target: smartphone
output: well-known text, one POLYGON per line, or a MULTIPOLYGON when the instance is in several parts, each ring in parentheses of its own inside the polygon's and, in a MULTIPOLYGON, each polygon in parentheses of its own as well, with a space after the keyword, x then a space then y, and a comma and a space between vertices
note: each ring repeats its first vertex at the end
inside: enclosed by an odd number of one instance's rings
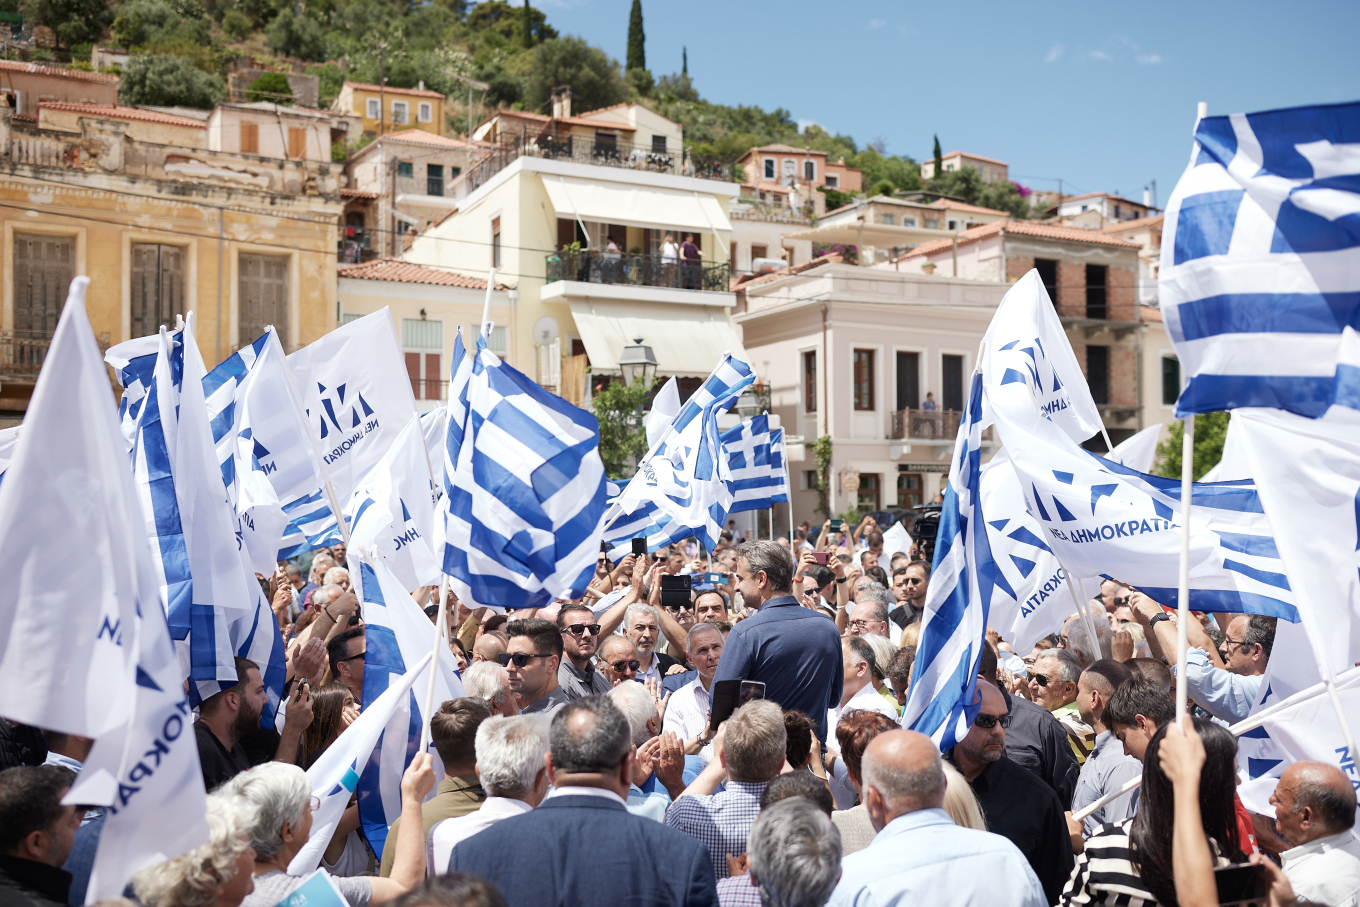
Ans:
POLYGON ((1214 868, 1214 872, 1219 905, 1243 905, 1257 903, 1264 904, 1267 896, 1267 883, 1263 866, 1244 863, 1214 868))
POLYGON ((737 700, 737 708, 751 701, 765 698, 765 683, 756 681, 743 680, 740 685, 737 700))
POLYGON ((606 554, 613 549, 614 546, 611 543, 601 540, 600 552, 606 554))
POLYGON ((669 609, 688 609, 691 604, 691 577, 687 574, 672 575, 661 574, 661 605, 669 609))
POLYGON ((829 562, 830 552, 817 552, 815 550, 812 554, 813 559, 817 565, 826 566, 829 562))
POLYGON ((632 554, 639 557, 647 555, 647 541, 645 537, 640 538, 634 538, 631 540, 632 550, 632 554))
POLYGON ((843 531, 844 521, 841 519, 832 519, 830 522, 829 531, 838 532, 843 531))
POLYGON ((691 587, 708 584, 711 585, 728 585, 729 581, 728 575, 724 574, 708 572, 697 572, 688 574, 691 580, 691 587))

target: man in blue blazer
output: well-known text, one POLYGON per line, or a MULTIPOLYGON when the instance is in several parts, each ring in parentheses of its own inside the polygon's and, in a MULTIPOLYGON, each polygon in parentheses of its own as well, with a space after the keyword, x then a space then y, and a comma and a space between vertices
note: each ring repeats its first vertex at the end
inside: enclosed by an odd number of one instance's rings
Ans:
POLYGON ((554 789, 537 809, 502 821, 453 847, 447 871, 470 873, 494 883, 510 905, 578 907, 585 904, 673 907, 718 907, 713 868, 706 847, 696 839, 654 821, 631 815, 626 808, 635 755, 628 721, 607 696, 579 698, 563 707, 553 718, 547 768, 554 789))

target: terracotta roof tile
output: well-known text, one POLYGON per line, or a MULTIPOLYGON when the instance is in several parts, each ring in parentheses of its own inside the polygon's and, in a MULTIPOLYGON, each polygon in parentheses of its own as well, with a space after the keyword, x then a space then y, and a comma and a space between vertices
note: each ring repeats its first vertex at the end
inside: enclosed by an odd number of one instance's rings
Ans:
POLYGON ((346 81, 344 85, 359 90, 425 97, 444 99, 444 95, 436 91, 411 88, 400 88, 389 85, 384 86, 346 81))
POLYGON ((371 199, 377 199, 380 193, 347 188, 341 188, 340 193, 341 197, 350 198, 371 199))
POLYGON ((946 209, 967 212, 992 214, 1008 216, 1008 212, 959 202, 948 201, 944 199, 937 199, 930 203, 930 207, 937 208, 942 210, 946 209))
MULTIPOLYGON (((960 156, 1005 166, 1009 166, 1007 162, 1002 161, 986 157, 981 155, 958 151, 951 151, 940 156, 942 160, 955 156, 960 156)), ((933 161, 933 157, 926 159, 933 161)))
POLYGON ((1164 215, 1159 214, 1151 216, 1113 223, 1102 228, 1102 232, 1115 233, 1157 225, 1163 221, 1164 215))
POLYGON ((748 155, 752 153, 765 152, 785 154, 800 154, 812 157, 827 157, 826 153, 820 151, 798 148, 782 143, 773 143, 773 144, 755 147, 748 151, 748 155))
POLYGON ((23 72, 111 84, 117 84, 120 78, 116 75, 68 69, 59 66, 28 62, 0 60, 0 71, 23 72))
POLYGON ((101 105, 73 102, 51 101, 40 101, 39 108, 44 109, 85 114, 113 119, 135 121, 190 128, 205 129, 207 124, 203 121, 171 115, 145 109, 115 105, 101 105))
MULTIPOLYGON (((343 265, 337 268, 338 276, 342 278, 385 281, 459 287, 486 290, 487 282, 483 279, 394 259, 377 259, 363 264, 343 265)), ((506 289, 503 285, 498 283, 495 289, 506 289)))
POLYGON ((802 273, 824 264, 842 263, 844 259, 839 253, 828 253, 797 265, 757 276, 743 275, 738 281, 733 283, 733 289, 739 288, 743 289, 753 286, 772 282, 782 278, 802 273))
MULTIPOLYGON (((1008 233, 1137 249, 1139 245, 1104 233, 1098 230, 1054 225, 1032 221, 1004 220, 971 228, 959 234, 958 242, 960 246, 995 235, 1004 228, 1008 233)), ((951 249, 954 240, 942 239, 921 244, 903 255, 903 259, 924 256, 951 249)))

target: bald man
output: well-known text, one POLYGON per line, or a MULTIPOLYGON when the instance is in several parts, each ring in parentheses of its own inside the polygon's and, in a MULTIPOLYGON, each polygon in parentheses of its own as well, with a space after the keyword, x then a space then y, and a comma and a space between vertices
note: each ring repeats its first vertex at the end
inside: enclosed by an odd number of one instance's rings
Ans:
POLYGON ((494 664, 498 664, 498 656, 506 650, 508 640, 504 634, 498 631, 493 631, 482 636, 476 643, 473 650, 472 662, 486 661, 494 664))
POLYGON ((1040 907, 1047 904, 1044 890, 1026 858, 1014 844, 998 834, 956 826, 943 808, 946 780, 939 751, 931 739, 915 731, 898 730, 882 733, 871 741, 862 758, 863 800, 877 834, 868 847, 842 859, 842 876, 828 904, 837 907, 869 903, 909 903, 919 898, 937 903, 940 891, 948 891, 951 903, 985 903, 992 907, 1040 907))
POLYGON ((1305 761, 1294 763, 1284 771, 1269 802, 1276 807, 1276 824, 1281 835, 1293 846, 1281 854, 1284 872, 1300 901, 1321 904, 1350 905, 1360 902, 1360 842, 1353 834, 1357 803, 1355 789, 1345 774, 1333 765, 1305 761))

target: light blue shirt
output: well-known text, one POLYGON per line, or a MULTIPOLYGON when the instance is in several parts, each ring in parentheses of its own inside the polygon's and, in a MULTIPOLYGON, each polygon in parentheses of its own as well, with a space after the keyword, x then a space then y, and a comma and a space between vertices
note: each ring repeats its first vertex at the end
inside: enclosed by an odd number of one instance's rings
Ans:
MULTIPOLYGON (((1260 691, 1263 675, 1244 676, 1213 666, 1202 649, 1190 648, 1187 652, 1187 685, 1189 698, 1214 717, 1230 723, 1236 723, 1246 719, 1260 691)), ((1173 675, 1177 666, 1172 665, 1173 675)))
MULTIPOLYGON (((1072 811, 1077 812, 1109 793, 1119 789, 1132 778, 1141 777, 1143 766, 1136 758, 1124 755, 1122 743, 1108 730, 1097 735, 1093 752, 1082 766, 1071 804, 1072 811)), ((1100 808, 1083 820, 1083 836, 1088 838, 1106 824, 1118 824, 1136 814, 1136 801, 1131 792, 1100 808)))
POLYGON ((1022 852, 1009 840, 997 834, 956 826, 943 809, 926 809, 898 817, 881 830, 868 847, 842 859, 842 875, 827 907, 888 907, 895 904, 922 907, 965 904, 985 904, 989 907, 1048 907, 1043 888, 1022 852))

